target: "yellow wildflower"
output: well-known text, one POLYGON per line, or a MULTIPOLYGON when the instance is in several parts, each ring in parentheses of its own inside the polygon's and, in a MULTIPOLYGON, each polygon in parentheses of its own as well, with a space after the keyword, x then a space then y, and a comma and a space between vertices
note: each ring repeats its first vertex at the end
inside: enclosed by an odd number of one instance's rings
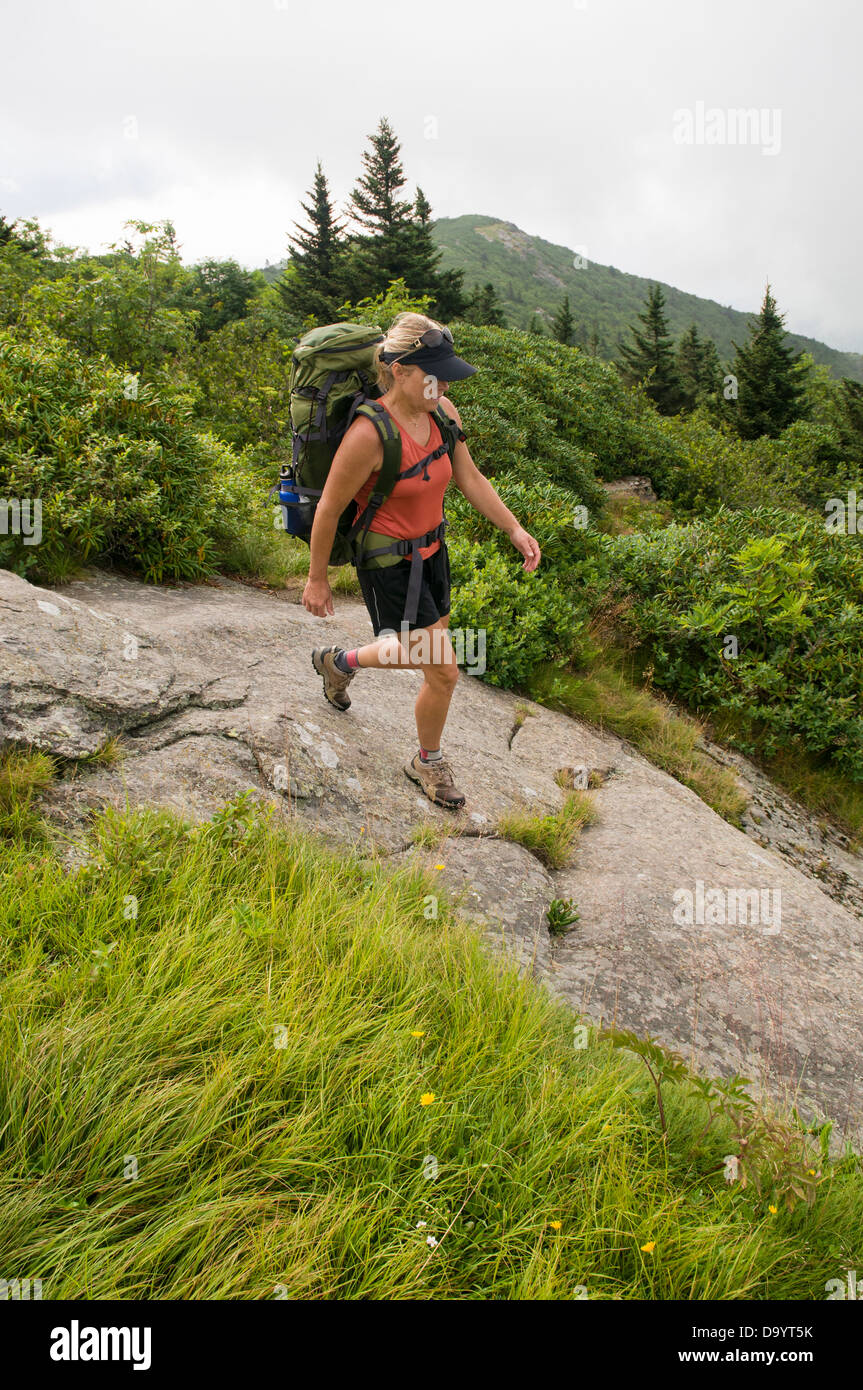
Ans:
POLYGON ((435 1094, 431 1092, 426 1092, 420 1098, 420 1106, 427 1106, 434 1102, 435 1098, 435 1094))
POLYGON ((655 1241, 650 1241, 640 1247, 640 1249, 644 1252, 650 1253, 654 1250, 656 1243, 655 1241))
POLYGON ((777 1214, 778 1209, 777 1206, 770 1204, 768 1209, 771 1214, 777 1214))
POLYGON ((556 1220, 549 1223, 552 1229, 556 1230, 560 1230, 562 1226, 562 1222, 560 1220, 556 1220))

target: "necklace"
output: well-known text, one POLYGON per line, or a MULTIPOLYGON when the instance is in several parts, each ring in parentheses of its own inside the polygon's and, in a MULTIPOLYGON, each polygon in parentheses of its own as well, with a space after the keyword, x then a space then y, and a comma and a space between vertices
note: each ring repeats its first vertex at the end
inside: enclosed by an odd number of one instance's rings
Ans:
POLYGON ((403 426, 414 442, 423 447, 428 443, 431 437, 432 429, 431 420, 427 412, 423 412, 415 421, 402 420, 391 411, 399 424, 403 426), (427 437, 425 441, 421 441, 415 438, 412 431, 418 426, 420 421, 424 418, 428 420, 428 426, 427 437))

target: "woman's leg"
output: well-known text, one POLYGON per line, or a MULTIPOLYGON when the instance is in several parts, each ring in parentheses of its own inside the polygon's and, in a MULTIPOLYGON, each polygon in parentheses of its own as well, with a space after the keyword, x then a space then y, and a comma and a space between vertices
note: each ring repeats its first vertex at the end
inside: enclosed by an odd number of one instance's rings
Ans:
POLYGON ((419 662, 425 676, 415 704, 415 715, 420 748, 439 749, 453 691, 458 679, 457 659, 447 632, 449 617, 449 613, 428 628, 421 630, 429 635, 422 645, 430 649, 429 660, 419 662))
POLYGON ((407 649, 396 632, 358 649, 357 656, 358 665, 363 668, 382 669, 394 667, 413 667, 423 670, 424 680, 416 700, 415 713, 420 747, 434 749, 439 747, 453 692, 458 679, 457 658, 447 631, 450 617, 446 614, 428 627, 418 628, 404 635, 407 649))

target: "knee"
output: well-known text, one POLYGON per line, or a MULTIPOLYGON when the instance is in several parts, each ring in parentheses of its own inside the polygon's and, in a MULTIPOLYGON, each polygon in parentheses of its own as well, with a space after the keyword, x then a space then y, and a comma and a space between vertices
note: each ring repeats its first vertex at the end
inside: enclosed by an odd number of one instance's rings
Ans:
POLYGON ((425 666, 424 673, 427 681, 431 684, 443 689, 454 689, 459 677, 458 667, 455 661, 425 666))

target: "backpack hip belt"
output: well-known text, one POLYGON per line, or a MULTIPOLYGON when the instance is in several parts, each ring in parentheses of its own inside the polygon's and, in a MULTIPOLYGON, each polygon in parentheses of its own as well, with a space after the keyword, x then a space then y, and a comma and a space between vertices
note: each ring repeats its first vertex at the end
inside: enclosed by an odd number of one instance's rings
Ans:
MULTIPOLYGON (((411 626, 416 620, 421 587, 423 558, 419 551, 439 539, 442 544, 447 525, 445 516, 437 527, 420 537, 408 539, 394 539, 393 544, 365 551, 362 558, 366 560, 387 553, 397 554, 405 557, 410 554, 411 566, 403 620, 411 626)), ((356 562, 357 569, 374 567, 356 562)))

